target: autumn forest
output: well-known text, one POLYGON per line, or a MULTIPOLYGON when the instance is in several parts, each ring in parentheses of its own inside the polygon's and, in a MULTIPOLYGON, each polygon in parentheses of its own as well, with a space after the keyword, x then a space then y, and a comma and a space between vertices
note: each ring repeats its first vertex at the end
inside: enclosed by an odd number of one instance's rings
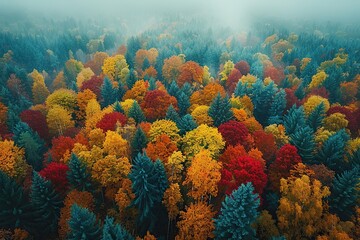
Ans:
POLYGON ((360 239, 360 27, 352 24, 325 22, 315 24, 310 22, 284 24, 276 20, 260 19, 244 30, 225 26, 212 26, 201 19, 176 15, 159 16, 158 22, 133 32, 131 23, 116 20, 111 26, 99 20, 44 18, 38 17, 28 18, 9 15, 0 25, 0 239, 147 240, 257 239, 274 240, 335 240, 360 239))

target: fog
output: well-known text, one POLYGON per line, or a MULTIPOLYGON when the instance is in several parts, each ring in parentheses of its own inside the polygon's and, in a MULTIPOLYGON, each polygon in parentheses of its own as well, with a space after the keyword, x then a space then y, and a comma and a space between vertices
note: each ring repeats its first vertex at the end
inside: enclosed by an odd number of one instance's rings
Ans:
POLYGON ((325 1, 321 0, 247 0, 177 0, 154 0, 148 1, 122 0, 22 0, 0 0, 0 13, 3 18, 7 14, 18 14, 18 16, 44 16, 50 18, 73 18, 85 20, 90 19, 99 19, 109 21, 113 19, 120 19, 131 25, 132 27, 140 29, 152 24, 156 23, 156 19, 165 15, 180 15, 186 17, 206 19, 209 23, 227 27, 240 28, 248 28, 251 23, 259 19, 270 19, 287 22, 291 21, 298 22, 305 21, 324 22, 329 21, 350 24, 355 24, 360 22, 360 16, 358 12, 360 8, 360 1, 356 0, 329 0, 325 1))

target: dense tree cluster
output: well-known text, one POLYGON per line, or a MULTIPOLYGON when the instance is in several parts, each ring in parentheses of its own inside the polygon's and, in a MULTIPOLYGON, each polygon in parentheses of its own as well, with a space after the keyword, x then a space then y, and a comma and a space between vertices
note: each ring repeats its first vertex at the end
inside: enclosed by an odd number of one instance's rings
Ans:
POLYGON ((95 28, 91 34, 80 30, 66 30, 77 23, 64 22, 61 36, 43 31, 41 37, 13 32, 0 34, 0 184, 0 238, 27 239, 313 239, 360 239, 360 199, 360 70, 359 39, 350 40, 332 30, 320 36, 305 32, 292 33, 280 26, 257 25, 253 34, 233 35, 225 30, 204 32, 199 23, 178 19, 124 40, 122 35, 95 28))

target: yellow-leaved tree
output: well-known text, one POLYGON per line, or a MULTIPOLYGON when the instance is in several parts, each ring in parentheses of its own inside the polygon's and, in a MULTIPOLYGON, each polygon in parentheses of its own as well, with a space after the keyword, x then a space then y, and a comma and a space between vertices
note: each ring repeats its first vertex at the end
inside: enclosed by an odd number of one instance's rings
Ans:
POLYGON ((46 99, 49 95, 50 93, 46 85, 45 86, 45 81, 43 75, 39 73, 35 68, 29 75, 33 80, 32 92, 33 96, 33 103, 36 104, 40 104, 44 103, 46 99))
POLYGON ((221 134, 219 133, 217 128, 210 127, 206 125, 202 124, 195 129, 186 133, 186 134, 181 141, 182 151, 186 156, 191 158, 193 157, 202 150, 206 149, 210 151, 210 156, 216 160, 219 155, 221 150, 224 148, 225 144, 221 134))
POLYGON ((58 136, 63 135, 65 131, 69 128, 74 127, 74 122, 72 119, 70 112, 67 111, 64 107, 57 105, 53 105, 49 110, 46 118, 50 134, 53 136, 58 136))
POLYGON ((202 150, 197 154, 195 155, 187 172, 185 181, 182 183, 185 185, 189 185, 189 189, 188 195, 193 198, 197 201, 201 201, 206 200, 210 197, 216 197, 218 193, 218 183, 221 179, 221 175, 220 171, 222 167, 222 164, 211 158, 210 152, 207 150, 202 150))
POLYGON ((176 123, 170 120, 162 119, 163 120, 158 120, 153 123, 149 132, 150 137, 149 140, 152 141, 156 141, 157 137, 163 134, 166 134, 172 141, 176 143, 180 138, 179 131, 178 127, 177 127, 176 123))
POLYGON ((105 59, 103 64, 102 69, 105 75, 106 75, 113 81, 120 81, 120 80, 124 83, 125 83, 126 77, 129 72, 129 67, 124 56, 120 54, 117 55, 113 56, 112 56, 105 59))
POLYGON ((280 185, 281 198, 279 202, 279 206, 277 212, 279 230, 285 235, 286 239, 302 239, 305 237, 311 239, 318 235, 319 230, 319 226, 322 220, 324 213, 324 198, 330 195, 329 187, 322 187, 321 182, 315 179, 311 181, 310 177, 305 174, 297 178, 291 177, 287 179, 282 178, 280 181, 280 185))
POLYGON ((21 178, 25 176, 28 166, 25 161, 24 150, 16 146, 12 140, 3 140, 5 141, 0 141, 0 170, 2 171, 11 177, 17 178, 21 178))

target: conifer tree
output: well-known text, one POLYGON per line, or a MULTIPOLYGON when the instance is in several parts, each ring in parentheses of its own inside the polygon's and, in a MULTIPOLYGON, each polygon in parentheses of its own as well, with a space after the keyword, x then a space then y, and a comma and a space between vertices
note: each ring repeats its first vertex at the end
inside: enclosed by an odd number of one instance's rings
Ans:
POLYGON ((284 124, 286 131, 287 135, 295 134, 294 133, 298 130, 296 129, 301 128, 305 126, 305 115, 304 111, 303 106, 297 108, 295 104, 288 110, 288 111, 286 115, 284 115, 284 124))
POLYGON ((148 141, 146 136, 143 130, 139 127, 138 127, 131 142, 132 156, 133 158, 137 156, 140 153, 142 153, 142 150, 146 148, 148 141))
POLYGON ((37 211, 39 215, 42 228, 43 226, 43 231, 50 231, 52 232, 56 230, 60 214, 60 210, 63 205, 62 199, 60 195, 55 191, 50 181, 46 180, 37 173, 38 172, 33 172, 33 176, 31 188, 31 192, 30 196, 31 198, 31 202, 33 206, 37 211))
POLYGON ((114 89, 110 79, 106 77, 104 79, 103 85, 102 83, 101 89, 102 103, 101 101, 102 107, 105 107, 115 102, 116 100, 116 89, 114 89))
POLYGON ((145 117, 145 116, 140 106, 137 102, 138 101, 134 101, 134 102, 129 110, 128 115, 129 118, 133 118, 137 124, 138 124, 146 120, 145 117))
POLYGON ((134 240, 134 237, 130 234, 129 234, 127 230, 119 224, 114 223, 114 219, 110 217, 107 216, 105 219, 103 229, 102 236, 102 240, 134 240))
POLYGON ((101 238, 101 228, 99 223, 96 219, 96 218, 95 214, 89 211, 88 209, 80 207, 76 204, 73 204, 71 208, 71 216, 69 220, 70 232, 67 239, 72 240, 80 240, 78 239, 87 240, 100 240, 101 238))
POLYGON ((186 114, 177 121, 177 127, 179 128, 180 132, 181 135, 185 134, 185 133, 190 131, 198 127, 197 123, 195 122, 193 118, 190 114, 186 114))
POLYGON ((233 115, 231 109, 231 105, 229 101, 228 97, 222 98, 219 92, 218 94, 214 99, 210 107, 208 112, 209 116, 213 119, 214 123, 214 126, 218 127, 219 126, 223 123, 228 121, 232 119, 233 115))
POLYGON ((320 103, 320 104, 315 107, 315 108, 310 114, 307 119, 307 125, 311 127, 312 128, 314 132, 321 126, 325 117, 325 106, 323 102, 320 103))
POLYGON ((189 108, 191 104, 190 103, 189 97, 182 91, 180 91, 177 98, 179 110, 179 115, 182 116, 186 114, 188 109, 189 108))
POLYGON ((126 82, 128 89, 131 89, 134 85, 137 80, 136 71, 135 73, 134 69, 130 69, 130 70, 126 78, 126 82))
POLYGON ((286 105, 286 94, 284 89, 282 89, 277 93, 275 95, 273 101, 271 105, 270 111, 270 116, 268 120, 268 125, 275 124, 280 124, 282 123, 282 119, 283 113, 285 109, 286 105))
POLYGON ((291 137, 290 142, 292 144, 298 149, 298 153, 301 157, 303 161, 303 162, 308 163, 312 163, 312 162, 314 158, 314 152, 315 144, 314 140, 313 131, 310 127, 306 126, 307 127, 300 128, 296 130, 296 132, 289 136, 291 137))
POLYGON ((180 117, 178 113, 176 111, 172 104, 168 107, 165 118, 166 119, 170 120, 176 123, 179 121, 180 117))
POLYGON ((120 104, 119 101, 116 101, 114 105, 114 111, 124 114, 125 114, 124 110, 120 104))
POLYGON ((67 178, 72 187, 80 191, 86 191, 90 192, 92 191, 91 176, 87 171, 86 165, 81 162, 77 156, 73 153, 72 154, 68 165, 70 170, 67 173, 67 178))
POLYGON ((234 190, 231 195, 226 196, 221 208, 219 216, 215 220, 215 239, 232 239, 236 240, 245 239, 252 240, 250 239, 255 239, 256 230, 251 226, 255 221, 259 215, 258 208, 260 204, 260 200, 258 194, 254 193, 254 189, 251 182, 240 185, 238 189, 234 190))

